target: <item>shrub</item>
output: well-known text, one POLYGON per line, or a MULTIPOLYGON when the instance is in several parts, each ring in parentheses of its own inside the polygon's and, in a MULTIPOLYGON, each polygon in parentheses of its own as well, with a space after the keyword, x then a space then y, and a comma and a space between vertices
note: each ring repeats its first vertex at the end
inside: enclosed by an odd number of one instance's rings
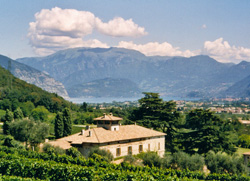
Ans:
POLYGON ((17 141, 13 138, 13 136, 8 135, 6 136, 5 137, 3 142, 3 146, 12 147, 20 149, 24 149, 25 148, 22 144, 21 142, 17 141))
POLYGON ((161 167, 161 159, 159 155, 158 156, 157 152, 147 152, 143 155, 142 160, 143 158, 143 164, 151 167, 153 166, 157 167, 161 167))
POLYGON ((188 154, 184 152, 178 151, 180 152, 177 152, 172 155, 165 155, 162 161, 162 166, 165 168, 183 169, 188 169, 192 171, 201 170, 202 170, 205 163, 205 162, 204 158, 200 155, 199 154, 195 154, 191 156, 188 154))
POLYGON ((61 155, 66 153, 65 150, 57 146, 55 147, 52 145, 48 143, 45 143, 43 146, 43 152, 50 154, 54 153, 55 154, 59 155, 60 154, 61 155))
POLYGON ((130 163, 131 164, 135 164, 135 163, 137 159, 131 154, 130 154, 126 156, 125 156, 123 161, 126 162, 130 163))
POLYGON ((114 159, 113 155, 110 151, 102 149, 100 149, 97 147, 93 148, 92 148, 89 153, 88 156, 89 157, 91 158, 93 155, 94 154, 95 154, 102 156, 105 160, 110 162, 111 161, 114 159))
POLYGON ((73 158, 82 157, 82 155, 80 151, 76 148, 74 147, 72 147, 66 151, 66 154, 73 157, 73 158))
POLYGON ((239 143, 240 147, 246 148, 250 148, 250 135, 245 134, 241 134, 243 135, 239 136, 239 143))
POLYGON ((246 166, 245 168, 243 157, 241 157, 236 154, 235 154, 232 156, 228 155, 225 153, 220 153, 222 152, 214 153, 213 151, 209 151, 211 152, 208 152, 205 159, 207 167, 211 172, 212 173, 219 173, 240 174, 245 173, 246 169, 246 166))

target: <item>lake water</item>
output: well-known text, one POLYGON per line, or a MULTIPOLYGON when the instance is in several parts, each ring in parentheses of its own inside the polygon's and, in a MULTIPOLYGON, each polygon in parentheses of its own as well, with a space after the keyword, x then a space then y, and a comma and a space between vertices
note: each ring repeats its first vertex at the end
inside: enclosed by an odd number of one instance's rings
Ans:
MULTIPOLYGON (((143 97, 135 97, 125 98, 109 97, 83 97, 79 98, 71 98, 66 100, 70 101, 74 103, 81 104, 84 102, 89 103, 112 103, 113 101, 118 102, 132 101, 136 101, 142 98, 143 97)), ((163 97, 161 98, 165 101, 174 100, 182 100, 191 101, 198 100, 200 99, 188 98, 172 97, 163 97)))

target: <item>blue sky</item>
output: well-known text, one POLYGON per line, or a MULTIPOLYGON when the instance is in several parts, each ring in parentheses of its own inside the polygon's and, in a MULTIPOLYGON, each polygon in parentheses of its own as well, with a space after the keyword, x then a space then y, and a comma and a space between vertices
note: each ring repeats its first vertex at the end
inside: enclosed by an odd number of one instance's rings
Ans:
POLYGON ((14 59, 24 57, 48 55, 62 49, 85 46, 86 47, 109 47, 113 46, 134 49, 139 51, 149 56, 155 55, 166 56, 183 56, 188 57, 203 54, 208 55, 222 62, 233 62, 237 63, 243 60, 250 61, 250 1, 246 0, 237 1, 227 0, 184 0, 180 1, 176 0, 168 1, 170 0, 108 0, 59 0, 55 1, 51 0, 11 0, 1 0, 0 13, 0 54, 10 57, 14 59))

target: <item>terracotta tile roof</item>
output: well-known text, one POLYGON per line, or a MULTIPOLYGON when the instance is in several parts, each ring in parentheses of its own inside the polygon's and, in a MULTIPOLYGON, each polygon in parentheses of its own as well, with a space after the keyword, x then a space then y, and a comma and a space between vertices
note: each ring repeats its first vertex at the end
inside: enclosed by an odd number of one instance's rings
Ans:
POLYGON ((113 115, 111 112, 110 114, 106 115, 108 114, 104 114, 103 116, 93 119, 96 120, 112 121, 117 121, 122 120, 122 118, 113 116, 113 115))
POLYGON ((71 145, 72 144, 67 141, 62 139, 58 139, 58 140, 47 142, 50 144, 56 147, 57 146, 63 149, 68 149, 72 147, 71 145))
POLYGON ((67 137, 61 138, 55 141, 49 142, 53 144, 51 145, 59 146, 65 149, 72 147, 69 145, 73 144, 92 143, 102 143, 113 142, 118 141, 135 139, 142 138, 147 138, 152 137, 163 136, 167 134, 161 132, 146 128, 136 125, 123 125, 125 126, 120 126, 118 131, 113 131, 107 130, 101 127, 95 128, 89 130, 85 130, 83 135, 81 132, 67 137), (90 132, 91 130, 91 136, 89 136, 90 132))

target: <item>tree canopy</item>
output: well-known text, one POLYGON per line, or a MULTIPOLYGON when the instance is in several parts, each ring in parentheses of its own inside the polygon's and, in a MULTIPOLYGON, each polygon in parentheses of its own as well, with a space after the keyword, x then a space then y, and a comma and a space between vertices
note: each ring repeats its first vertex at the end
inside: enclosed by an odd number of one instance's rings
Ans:
POLYGON ((145 96, 141 99, 139 101, 140 106, 132 112, 131 119, 138 122, 138 124, 142 125, 149 128, 153 128, 157 130, 159 130, 165 133, 167 133, 166 138, 166 146, 172 153, 175 149, 176 144, 174 140, 175 140, 177 132, 177 128, 181 125, 181 118, 180 114, 176 109, 176 103, 173 101, 164 101, 160 97, 158 93, 144 92, 145 96))
POLYGON ((216 152, 220 151, 224 151, 230 153, 234 152, 235 150, 234 146, 232 142, 228 137, 229 133, 230 132, 225 129, 227 126, 228 122, 224 121, 218 117, 213 114, 210 110, 196 109, 191 111, 190 111, 186 117, 186 128, 190 129, 190 131, 184 134, 183 135, 183 145, 186 152, 192 153, 196 152, 200 154, 206 153, 212 150, 216 152))

